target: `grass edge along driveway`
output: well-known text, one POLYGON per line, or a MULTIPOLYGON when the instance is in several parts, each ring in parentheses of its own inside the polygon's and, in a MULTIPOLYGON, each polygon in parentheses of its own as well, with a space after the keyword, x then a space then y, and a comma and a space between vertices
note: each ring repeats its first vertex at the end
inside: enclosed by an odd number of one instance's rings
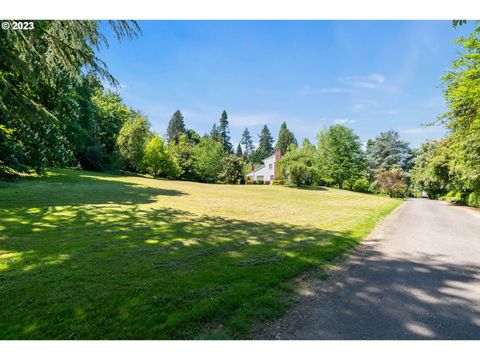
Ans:
POLYGON ((277 186, 243 186, 204 184, 70 170, 51 169, 46 176, 28 178, 12 183, 0 182, 0 339, 193 339, 248 338, 253 324, 282 315, 291 304, 294 292, 291 280, 308 270, 322 270, 330 261, 356 244, 369 234, 377 222, 389 214, 401 201, 378 196, 325 188, 299 189, 277 186))

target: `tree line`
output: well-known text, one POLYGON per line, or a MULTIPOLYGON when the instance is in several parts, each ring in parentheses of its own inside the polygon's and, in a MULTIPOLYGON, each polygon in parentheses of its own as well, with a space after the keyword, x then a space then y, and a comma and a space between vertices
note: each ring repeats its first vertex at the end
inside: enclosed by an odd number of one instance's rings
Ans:
MULTIPOLYGON (((445 87, 444 96, 449 109, 439 117, 437 123, 443 124, 448 131, 448 135, 441 139, 424 143, 419 150, 412 176, 417 187, 426 191, 433 198, 441 198, 476 207, 480 207, 480 56, 480 22, 474 22, 472 34, 458 39, 457 43, 460 47, 459 58, 453 61, 452 68, 442 77, 445 87)), ((462 24, 462 22, 456 21, 454 27, 462 24)))

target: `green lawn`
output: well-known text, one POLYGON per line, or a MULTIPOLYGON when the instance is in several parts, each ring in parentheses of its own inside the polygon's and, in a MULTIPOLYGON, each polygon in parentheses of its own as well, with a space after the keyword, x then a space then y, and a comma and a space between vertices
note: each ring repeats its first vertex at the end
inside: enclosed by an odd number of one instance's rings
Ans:
POLYGON ((329 261, 357 243, 371 231, 377 221, 387 215, 402 202, 388 198, 325 188, 299 189, 277 186, 215 185, 78 171, 53 169, 44 177, 32 177, 12 183, 0 182, 0 339, 33 338, 88 339, 245 338, 249 337, 251 327, 256 322, 280 316, 290 304, 294 292, 292 279, 310 269, 322 270, 329 261))

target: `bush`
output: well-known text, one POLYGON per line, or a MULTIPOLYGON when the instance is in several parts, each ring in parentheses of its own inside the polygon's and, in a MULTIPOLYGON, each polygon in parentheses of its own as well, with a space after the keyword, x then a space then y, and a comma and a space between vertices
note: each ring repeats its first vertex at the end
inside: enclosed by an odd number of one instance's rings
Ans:
POLYGON ((259 185, 264 185, 264 181, 262 180, 254 180, 254 182, 252 183, 259 185))
POLYGON ((269 180, 265 180, 264 183, 264 185, 270 185, 270 181, 269 180))
POLYGON ((466 204, 467 202, 467 194, 460 191, 450 191, 445 195, 444 200, 457 204, 466 204))
POLYGON ((476 191, 478 192, 471 192, 467 199, 467 205, 474 207, 480 208, 480 192, 476 191))
POLYGON ((273 180, 272 180, 271 184, 274 185, 284 185, 284 181, 281 179, 275 179, 273 180))
POLYGON ((388 195, 391 197, 400 198, 405 197, 408 187, 406 183, 403 175, 400 170, 393 170, 389 171, 381 171, 377 174, 375 184, 376 189, 380 192, 388 195))
POLYGON ((358 192, 362 192, 367 193, 365 192, 370 192, 370 185, 369 181, 365 178, 359 178, 361 179, 357 179, 353 184, 351 188, 351 190, 358 192))

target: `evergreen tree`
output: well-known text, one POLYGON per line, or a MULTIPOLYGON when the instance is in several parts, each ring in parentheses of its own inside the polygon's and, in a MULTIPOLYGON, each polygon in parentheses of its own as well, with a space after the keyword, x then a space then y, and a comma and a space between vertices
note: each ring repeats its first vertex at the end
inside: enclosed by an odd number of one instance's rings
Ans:
POLYGON ((271 155, 274 151, 273 144, 273 138, 267 126, 268 125, 264 125, 260 134, 259 135, 259 146, 251 160, 255 163, 259 163, 265 158, 271 155))
MULTIPOLYGON (((221 142, 221 135, 218 126, 214 123, 210 132, 210 136, 214 141, 222 143, 221 142)), ((223 147, 223 144, 222 145, 223 147)))
POLYGON ((240 144, 242 144, 243 145, 245 149, 244 153, 244 157, 248 159, 255 149, 253 143, 252 138, 248 129, 249 128, 245 128, 244 133, 243 131, 242 138, 240 144))
POLYGON ((239 143, 236 150, 236 156, 239 157, 243 157, 243 153, 240 143, 239 143))
POLYGON ((226 111, 224 110, 221 115, 221 117, 219 121, 219 124, 218 131, 220 135, 220 140, 226 153, 233 153, 233 147, 230 141, 230 136, 228 126, 229 126, 228 117, 226 111))
POLYGON ((297 147, 297 142, 294 135, 287 127, 286 123, 284 121, 281 125, 279 132, 277 143, 275 149, 281 151, 281 154, 286 154, 286 153, 289 149, 290 145, 293 144, 297 147))
POLYGON ((178 143, 178 142, 180 135, 185 134, 186 132, 184 120, 184 118, 180 110, 177 110, 172 116, 170 120, 168 125, 167 132, 168 142, 171 143, 178 143))

